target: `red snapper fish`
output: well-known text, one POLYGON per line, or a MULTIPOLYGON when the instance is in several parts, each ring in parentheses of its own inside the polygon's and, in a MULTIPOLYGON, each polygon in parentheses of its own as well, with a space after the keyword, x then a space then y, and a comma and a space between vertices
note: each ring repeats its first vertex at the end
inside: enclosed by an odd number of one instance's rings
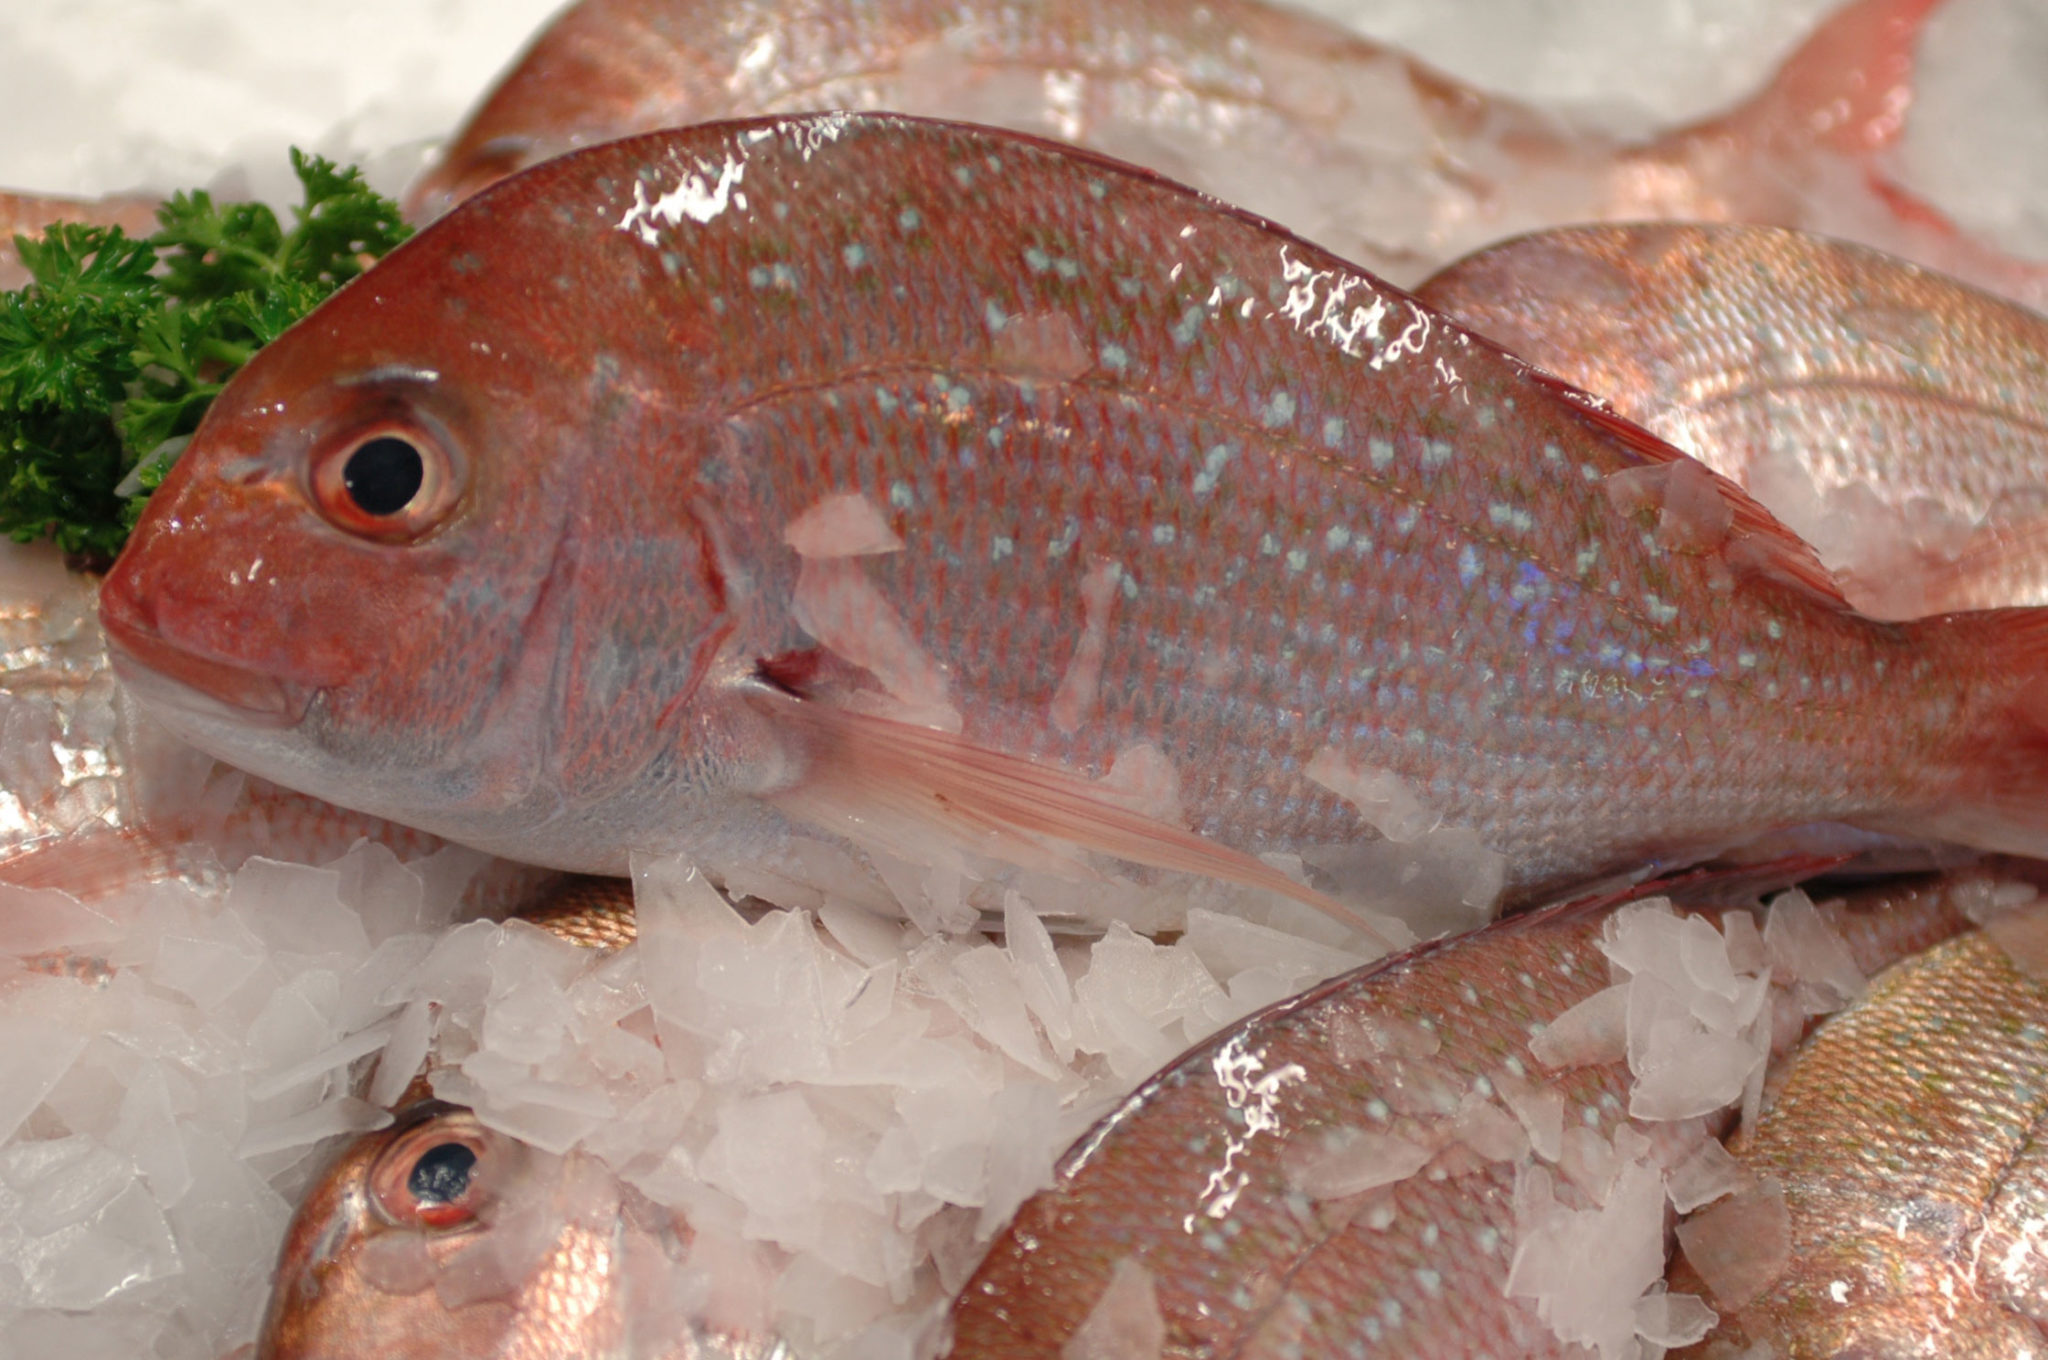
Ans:
POLYGON ((1504 861, 1509 899, 1655 861, 1691 860, 1774 827, 1840 821, 2022 851, 2043 849, 2038 690, 2048 619, 2023 611, 1881 625, 1849 611, 1807 549, 1729 482, 1377 279, 1280 229, 1135 168, 1018 135, 889 116, 825 115, 673 130, 560 158, 466 202, 256 356, 217 401, 106 582, 100 604, 119 672, 141 699, 194 744, 286 785, 529 862, 617 874, 635 851, 686 852, 714 871, 765 861, 837 888, 800 850, 836 838, 899 861, 961 844, 979 858, 1090 879, 1103 857, 1316 900, 1372 898, 1385 841, 1457 828, 1504 861))
POLYGON ((1510 234, 1568 222, 1660 218, 1767 222, 1852 235, 2036 303, 2048 297, 2048 271, 1973 242, 1883 174, 1882 154, 1898 141, 1912 102, 1915 47, 1937 0, 1854 0, 1819 26, 1758 94, 1729 111, 1636 143, 1573 127, 1556 115, 1485 94, 1423 63, 1321 19, 1254 0, 1034 0, 1003 4, 918 0, 582 0, 555 20, 485 99, 408 201, 414 217, 435 215, 487 183, 557 153, 644 131, 729 118, 824 109, 884 110, 995 125, 1058 139, 1143 164, 1265 215, 1397 282, 1413 282, 1443 262, 1510 234))
POLYGON ((1878 251, 1784 229, 1731 225, 1642 224, 1567 228, 1512 240, 1458 261, 1419 287, 1418 296, 1530 361, 1612 401, 1619 411, 1742 484, 1817 548, 1859 610, 1888 619, 2003 605, 2048 603, 2048 317, 1878 251))
POLYGON ((2048 1343, 2048 1263, 2040 1244, 2048 1187, 2039 1132, 2048 1104, 2043 1082, 2044 1034, 2048 1034, 2048 987, 2043 980, 2044 920, 2037 902, 1891 967, 1873 979, 1867 996, 1823 1025, 1779 1073, 1761 1121, 1730 1145, 1744 1166, 1735 1193, 1679 1228, 1687 1262, 1710 1287, 1724 1320, 1696 1352, 1704 1358, 1767 1351, 1785 1356, 1940 1356, 1963 1360, 2027 1360, 2048 1343))
POLYGON ((1071 1147, 1049 1188, 1026 1202, 955 1300, 950 1354, 960 1360, 1104 1356, 1639 1357, 1700 1336, 1711 1319, 1696 1297, 1662 1293, 1667 1198, 1685 1204, 1714 1131, 1732 1121, 1725 1107, 1801 1029, 1800 988, 1837 998, 1860 987, 1861 974, 1933 945, 1967 926, 1961 907, 1994 891, 1989 879, 1961 877, 1885 886, 1816 908, 1796 892, 1774 903, 1760 935, 1749 911, 1675 916, 1668 902, 1530 912, 1330 980, 1215 1035, 1148 1080, 1071 1147), (1712 1057, 1659 1038, 1742 1027, 1749 1075, 1731 1070, 1719 1091, 1699 1089, 1712 1057), (1685 1069, 1677 1084, 1658 1076, 1659 1065, 1685 1069))
MULTIPOLYGON (((775 1338, 707 1325, 684 1307, 681 1269, 693 1236, 683 1217, 646 1200, 595 1156, 576 1150, 556 1156, 490 1127, 469 1109, 427 1097, 423 1071, 388 1125, 343 1146, 299 1205, 281 1248, 253 1360, 480 1360, 517 1355, 525 1360, 577 1360, 598 1355, 647 1360, 766 1360, 789 1353, 775 1338)), ((607 951, 630 945, 637 936, 630 886, 616 879, 572 883, 518 916, 578 946, 607 951)))

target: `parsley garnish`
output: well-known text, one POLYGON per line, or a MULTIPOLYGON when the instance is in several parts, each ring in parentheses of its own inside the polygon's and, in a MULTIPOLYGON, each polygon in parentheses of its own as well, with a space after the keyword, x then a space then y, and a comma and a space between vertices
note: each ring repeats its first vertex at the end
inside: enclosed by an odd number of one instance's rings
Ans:
POLYGON ((410 234, 395 203, 368 190, 358 172, 294 150, 290 158, 305 195, 289 231, 263 203, 215 204, 205 191, 176 195, 158 211, 160 231, 139 242, 113 227, 54 224, 40 241, 15 238, 33 281, 20 291, 0 294, 0 529, 19 542, 51 536, 74 562, 104 567, 118 553, 145 501, 224 382, 261 347, 410 234))

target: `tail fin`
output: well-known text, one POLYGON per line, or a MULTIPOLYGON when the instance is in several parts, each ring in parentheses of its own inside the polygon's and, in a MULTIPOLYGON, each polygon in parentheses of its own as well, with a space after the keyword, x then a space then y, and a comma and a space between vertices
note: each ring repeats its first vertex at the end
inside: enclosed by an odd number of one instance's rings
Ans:
POLYGON ((1946 0, 1852 0, 1818 27, 1755 97, 1725 115, 1676 131, 1651 149, 1652 159, 1670 158, 1697 165, 1713 181, 1728 218, 1846 234, 2037 308, 2048 306, 2048 265, 2015 258, 1972 237, 1942 211, 1890 176, 1883 154, 1898 145, 1914 96, 1918 46, 1928 20, 1946 0), (1859 211, 1837 204, 1819 216, 1784 201, 1788 190, 1797 206, 1823 181, 1830 199, 1844 196, 1858 178, 1869 204, 1859 211), (1830 169, 1828 162, 1848 170, 1848 183, 1830 169))
POLYGON ((1901 136, 1912 97, 1917 47, 1927 20, 1945 0, 1853 0, 1824 21, 1788 59, 1758 96, 1723 121, 1745 123, 1778 136, 1796 135, 1837 154, 1860 161, 1894 145, 1901 136))
POLYGON ((1925 634, 1927 643, 1954 659, 1947 672, 1959 677, 1968 692, 1957 719, 1959 738, 1949 772, 1930 805, 1889 820, 1881 829, 1925 839, 1940 839, 1982 850, 2048 860, 2048 608, 2011 608, 1941 616, 1901 626, 1925 634))

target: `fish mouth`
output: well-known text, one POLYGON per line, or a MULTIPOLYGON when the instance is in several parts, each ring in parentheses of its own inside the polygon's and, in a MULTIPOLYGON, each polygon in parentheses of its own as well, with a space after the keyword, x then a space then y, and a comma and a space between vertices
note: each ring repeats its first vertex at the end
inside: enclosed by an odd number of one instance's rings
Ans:
POLYGON ((302 686, 290 685, 277 678, 186 650, 134 621, 103 616, 109 659, 117 678, 137 696, 204 718, 225 719, 247 725, 280 728, 296 725, 304 716, 310 695, 302 686))

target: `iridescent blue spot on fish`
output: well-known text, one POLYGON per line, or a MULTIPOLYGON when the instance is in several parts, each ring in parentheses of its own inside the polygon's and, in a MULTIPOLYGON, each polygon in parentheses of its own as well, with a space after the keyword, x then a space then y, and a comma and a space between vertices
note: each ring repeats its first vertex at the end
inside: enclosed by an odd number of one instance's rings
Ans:
POLYGON ((1377 469, 1384 469, 1391 464, 1394 454, 1393 444, 1387 439, 1375 437, 1368 440, 1368 455, 1373 467, 1377 469))
POLYGON ((1042 274, 1052 267, 1052 259, 1045 251, 1034 245, 1025 247, 1023 257, 1027 266, 1033 273, 1042 274))
POLYGON ((993 537, 991 544, 991 561, 1000 561, 1012 556, 1014 552, 1014 540, 1006 535, 998 535, 993 537))
POLYGON ((1129 357, 1127 351, 1121 346, 1112 342, 1106 342, 1099 347, 1098 358, 1103 367, 1118 372, 1126 370, 1129 365, 1129 357))
POLYGON ((770 285, 772 278, 770 271, 767 266, 757 265, 750 268, 747 275, 750 286, 757 290, 764 289, 770 285))
POLYGON ((1437 440, 1425 440, 1422 445, 1421 456, 1421 464, 1426 469, 1433 469, 1441 466, 1450 460, 1453 452, 1452 447, 1448 442, 1437 440))
POLYGON ((1230 444, 1218 444, 1207 450, 1204 455, 1202 469, 1193 480, 1190 490, 1197 495, 1205 495, 1214 490, 1219 481, 1221 472, 1234 451, 1230 444))
POLYGON ((985 324, 991 332, 999 332, 1007 326, 1011 318, 998 300, 991 298, 986 301, 984 307, 985 324))
POLYGON ((1135 300, 1140 297, 1143 291, 1143 281, 1134 277, 1119 277, 1115 282, 1120 295, 1128 300, 1135 300))
POLYGON ((1336 525, 1327 530, 1325 536, 1325 544, 1327 549, 1331 551, 1341 550, 1350 540, 1350 530, 1343 525, 1336 525))
POLYGON ((1277 428, 1288 424, 1293 418, 1296 410, 1295 401, 1291 393, 1283 389, 1274 393, 1268 401, 1262 414, 1262 422, 1269 428, 1277 428))
POLYGON ((1071 550, 1078 538, 1080 526, 1077 520, 1068 518, 1058 536, 1047 543, 1046 556, 1053 558, 1061 557, 1071 550))
POLYGON ((841 254, 842 261, 848 269, 858 269, 864 266, 867 261, 867 252, 863 244, 857 243, 850 243, 842 247, 841 254))
POLYGON ((1190 305, 1183 310, 1180 320, 1169 329, 1169 334, 1178 346, 1185 347, 1193 343, 1199 333, 1206 310, 1196 305, 1190 305))
POLYGON ((1483 564, 1476 546, 1468 543, 1460 547, 1457 563, 1460 581, 1468 586, 1474 583, 1483 573, 1483 564))
POLYGON ((1175 541, 1176 533, 1176 526, 1169 523, 1162 523, 1154 526, 1151 533, 1152 541, 1157 545, 1168 545, 1175 541))
POLYGON ((1308 563, 1308 554, 1303 549, 1290 549, 1286 555, 1286 562, 1290 572, 1299 572, 1305 569, 1308 563))
POLYGON ((963 164, 955 167, 952 172, 952 177, 960 187, 964 189, 972 186, 974 178, 974 172, 973 167, 963 164))
POLYGON ((906 207, 898 214, 897 222, 900 232, 909 233, 921 228, 922 223, 921 215, 915 207, 906 207))
POLYGON ((913 489, 907 481, 899 480, 892 482, 889 491, 889 499, 892 506, 897 509, 908 510, 913 508, 915 501, 913 489))
POLYGON ((1343 418, 1336 416, 1326 416, 1322 425, 1322 440, 1325 447, 1336 448, 1341 446, 1345 438, 1346 424, 1343 418))

